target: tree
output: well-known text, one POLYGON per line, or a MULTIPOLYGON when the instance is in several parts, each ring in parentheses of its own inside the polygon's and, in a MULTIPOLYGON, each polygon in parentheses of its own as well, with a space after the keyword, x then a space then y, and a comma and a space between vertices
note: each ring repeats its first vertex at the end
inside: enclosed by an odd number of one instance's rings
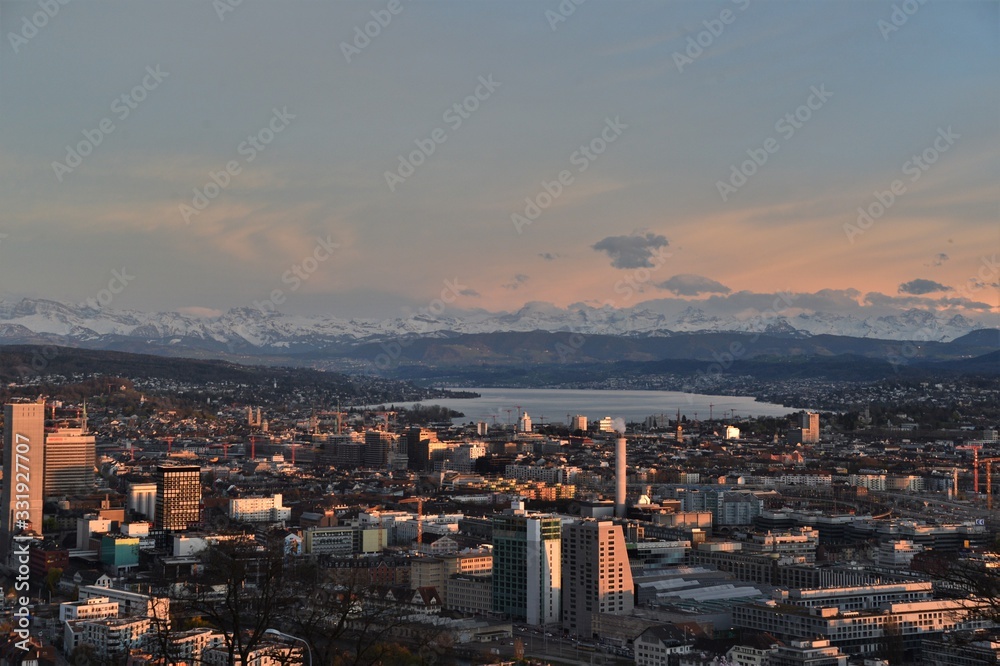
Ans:
POLYGON ((174 597, 177 614, 196 615, 209 625, 224 633, 230 663, 250 663, 250 655, 265 639, 265 631, 278 625, 280 612, 296 602, 294 586, 289 584, 284 557, 284 543, 279 537, 269 536, 259 539, 251 534, 229 534, 200 552, 200 569, 174 597))
POLYGON ((412 624, 407 620, 408 610, 401 604, 397 603, 388 589, 372 584, 366 569, 358 566, 349 566, 327 569, 312 562, 296 566, 290 581, 295 590, 295 601, 287 606, 281 614, 282 630, 300 637, 311 646, 315 666, 372 666, 395 663, 393 655, 400 656, 399 645, 405 641, 416 663, 429 663, 432 656, 439 663, 439 656, 450 637, 442 638, 437 633, 412 624))
POLYGON ((54 567, 48 570, 46 577, 46 584, 51 594, 55 592, 63 573, 63 569, 58 567, 54 567))

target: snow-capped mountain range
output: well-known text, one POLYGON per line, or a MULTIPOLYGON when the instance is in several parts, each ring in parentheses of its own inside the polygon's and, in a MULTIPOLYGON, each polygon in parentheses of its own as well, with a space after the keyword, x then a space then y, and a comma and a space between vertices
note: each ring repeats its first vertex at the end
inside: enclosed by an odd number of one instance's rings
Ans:
POLYGON ((678 333, 736 331, 807 337, 822 334, 889 340, 947 341, 988 326, 963 316, 912 309, 886 315, 862 317, 824 312, 801 311, 791 315, 722 317, 691 306, 670 317, 642 306, 628 309, 602 309, 579 305, 564 309, 545 303, 529 303, 516 312, 467 311, 433 316, 426 314, 382 320, 321 316, 300 316, 240 307, 214 317, 196 317, 174 312, 147 312, 66 304, 48 300, 24 299, 16 302, 0 301, 0 342, 65 344, 101 348, 121 347, 123 343, 239 348, 245 352, 272 352, 317 349, 410 336, 438 336, 473 333, 551 331, 572 331, 587 335, 664 336, 678 333))

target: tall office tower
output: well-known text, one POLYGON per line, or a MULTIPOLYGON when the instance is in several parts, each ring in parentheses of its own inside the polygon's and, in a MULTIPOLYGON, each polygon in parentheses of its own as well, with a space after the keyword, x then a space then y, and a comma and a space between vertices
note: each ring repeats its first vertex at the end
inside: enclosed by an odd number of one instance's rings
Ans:
POLYGON ((615 508, 615 516, 621 518, 626 517, 626 488, 627 490, 626 475, 627 464, 626 457, 626 438, 622 435, 616 440, 615 473, 616 477, 615 508))
POLYGON ((561 519, 547 514, 527 514, 521 502, 513 502, 510 510, 493 518, 493 611, 505 617, 537 626, 559 621, 561 614, 561 519))
POLYGON ((589 638, 593 636, 593 619, 599 613, 630 613, 634 607, 634 591, 628 556, 622 527, 608 520, 585 519, 564 525, 562 535, 562 627, 572 634, 589 638))
POLYGON ((569 429, 571 433, 578 430, 586 431, 588 426, 586 415, 575 415, 570 417, 569 429))
POLYGON ((800 426, 802 430, 802 443, 818 443, 820 438, 819 413, 803 412, 800 415, 800 426))
POLYGON ((44 480, 44 497, 74 495, 93 491, 95 460, 95 435, 86 434, 85 423, 76 428, 59 428, 46 434, 45 441, 44 480))
POLYGON ((789 430, 788 436, 789 443, 818 443, 820 439, 819 414, 802 411, 797 416, 797 426, 789 430))
POLYGON ((389 449, 394 447, 396 436, 390 433, 373 430, 369 430, 365 432, 364 465, 371 467, 385 467, 387 462, 389 449))
POLYGON ((166 530, 187 530, 202 523, 202 512, 201 508, 202 490, 200 475, 202 469, 198 466, 179 466, 158 466, 156 480, 155 528, 166 530))
POLYGON ((26 527, 38 534, 42 534, 44 466, 44 438, 45 406, 43 401, 38 403, 8 404, 4 406, 4 424, 3 447, 4 475, 0 499, 3 509, 0 519, 0 546, 5 554, 9 551, 12 535, 26 527))

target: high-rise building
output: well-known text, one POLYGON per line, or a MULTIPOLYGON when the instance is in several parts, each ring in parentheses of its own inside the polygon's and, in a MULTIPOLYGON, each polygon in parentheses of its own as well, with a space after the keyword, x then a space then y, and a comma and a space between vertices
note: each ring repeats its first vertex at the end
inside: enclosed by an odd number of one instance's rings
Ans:
POLYGON ((0 498, 3 509, 0 515, 0 544, 6 554, 9 550, 11 536, 24 528, 29 528, 38 534, 42 534, 44 466, 44 440, 45 406, 43 401, 38 403, 8 404, 4 406, 4 423, 3 446, 4 476, 0 498))
POLYGON ((186 530, 201 523, 202 519, 201 500, 202 502, 201 470, 200 466, 157 466, 156 487, 155 525, 157 529, 170 530, 186 530))
POLYGON ((493 517, 493 611, 506 617, 532 625, 541 625, 559 621, 561 614, 561 520, 556 516, 545 514, 527 514, 521 502, 513 502, 511 510, 493 517))
POLYGON ((570 633, 588 638, 593 636, 594 617, 599 613, 630 613, 634 607, 634 590, 629 560, 622 527, 608 520, 587 519, 562 525, 562 627, 570 633))
POLYGON ((569 429, 571 433, 577 430, 586 431, 588 426, 586 415, 572 415, 569 420, 569 429))
POLYGON ((385 467, 387 462, 390 449, 395 448, 396 436, 390 433, 373 430, 365 431, 365 443, 363 459, 365 465, 371 467, 385 467))
POLYGON ((73 495, 87 493, 93 489, 94 478, 96 440, 94 435, 87 434, 84 426, 76 428, 60 428, 46 434, 45 440, 44 481, 44 497, 73 495))
POLYGON ((626 505, 627 477, 626 478, 627 464, 626 439, 622 434, 616 439, 615 458, 615 516, 621 518, 625 518, 627 509, 626 505))
POLYGON ((802 411, 797 416, 797 427, 791 429, 788 434, 789 443, 818 443, 820 439, 819 413, 802 411))

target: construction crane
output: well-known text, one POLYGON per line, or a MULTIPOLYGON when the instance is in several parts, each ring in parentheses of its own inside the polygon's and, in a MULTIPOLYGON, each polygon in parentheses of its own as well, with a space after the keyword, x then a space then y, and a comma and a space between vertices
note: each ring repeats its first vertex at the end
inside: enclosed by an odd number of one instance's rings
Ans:
POLYGON ((957 450, 973 450, 973 493, 978 495, 979 491, 979 452, 984 446, 980 443, 971 443, 973 444, 962 445, 954 447, 957 450))
POLYGON ((423 505, 425 498, 421 497, 411 497, 397 502, 400 504, 417 504, 417 513, 416 536, 417 548, 419 549, 422 544, 423 528, 423 505))
POLYGON ((990 457, 981 459, 979 460, 985 465, 986 477, 987 509, 992 510, 992 470, 994 462, 1000 462, 1000 457, 990 457))

